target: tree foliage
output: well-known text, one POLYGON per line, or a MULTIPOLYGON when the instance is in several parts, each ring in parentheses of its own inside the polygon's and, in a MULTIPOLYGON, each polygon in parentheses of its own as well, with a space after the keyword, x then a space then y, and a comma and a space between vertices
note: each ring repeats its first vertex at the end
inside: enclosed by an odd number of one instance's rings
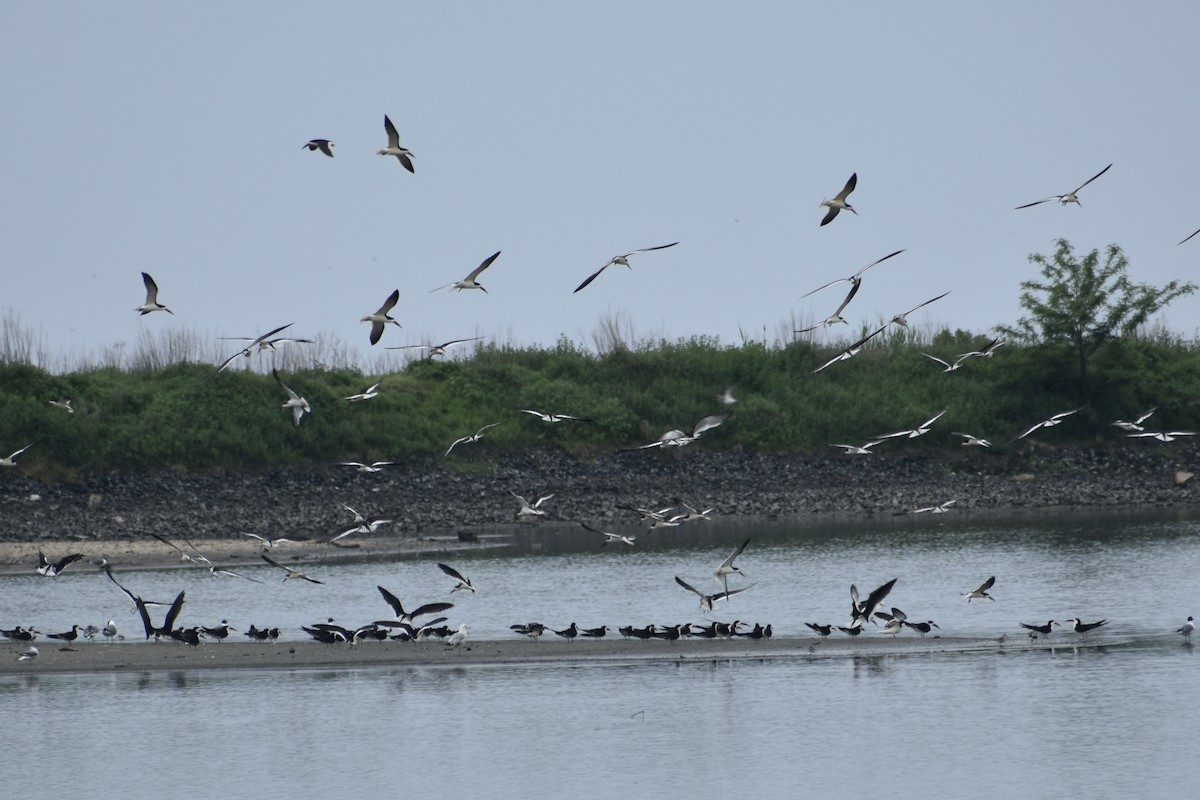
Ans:
POLYGON ((1172 281, 1161 288, 1132 282, 1128 276, 1128 260, 1119 246, 1110 243, 1102 259, 1097 249, 1078 259, 1066 239, 1057 239, 1055 253, 1049 258, 1037 253, 1029 255, 1029 261, 1040 266, 1043 279, 1021 282, 1020 304, 1028 313, 1014 326, 997 328, 1003 335, 1031 344, 1067 344, 1077 360, 1080 385, 1085 396, 1089 390, 1088 364, 1091 358, 1099 348, 1112 339, 1131 335, 1152 316, 1178 297, 1190 294, 1198 288, 1195 284, 1172 281))

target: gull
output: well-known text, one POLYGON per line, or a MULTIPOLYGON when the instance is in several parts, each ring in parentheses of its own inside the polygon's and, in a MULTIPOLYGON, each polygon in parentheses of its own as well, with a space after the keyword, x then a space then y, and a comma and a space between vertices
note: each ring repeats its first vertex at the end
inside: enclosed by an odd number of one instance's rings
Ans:
POLYGON ((680 586, 696 595, 700 598, 700 609, 706 612, 712 612, 714 603, 723 599, 727 599, 733 595, 744 591, 751 587, 745 587, 737 589, 723 591, 708 596, 689 584, 678 576, 675 576, 675 580, 680 586))
POLYGON ((1107 620, 1103 619, 1092 623, 1084 623, 1077 618, 1070 618, 1066 622, 1074 623, 1073 628, 1076 633, 1080 633, 1083 639, 1087 639, 1087 634, 1091 631, 1096 629, 1106 624, 1107 620))
POLYGON ((532 409, 520 408, 520 412, 532 415, 538 417, 541 421, 552 424, 570 420, 573 421, 581 421, 590 422, 590 419, 565 414, 544 412, 532 409))
POLYGON ((738 401, 734 396, 732 387, 726 387, 723 393, 716 396, 716 400, 720 405, 727 406, 735 405, 738 401))
POLYGON ((483 285, 477 282, 478 276, 491 265, 494 261, 502 252, 498 251, 487 258, 463 279, 456 282, 438 287, 430 291, 430 293, 438 291, 445 288, 452 288, 459 291, 466 289, 478 289, 487 292, 483 285))
POLYGON ((860 602, 859 595, 856 585, 852 584, 850 588, 852 603, 852 625, 861 625, 870 620, 876 606, 886 598, 896 583, 897 579, 893 579, 874 590, 868 595, 866 602, 860 602))
POLYGON ((172 311, 164 305, 157 303, 158 288, 154 280, 148 273, 142 272, 142 277, 146 293, 145 301, 143 305, 133 309, 143 316, 155 311, 165 311, 173 315, 172 311))
POLYGON ((464 623, 459 626, 457 631, 451 635, 447 641, 447 645, 456 647, 462 645, 467 639, 468 625, 464 623))
POLYGON ((908 327, 907 319, 908 315, 944 297, 951 292, 948 291, 940 295, 917 305, 901 313, 896 315, 892 318, 891 322, 906 328, 908 327))
POLYGON ((38 574, 48 577, 54 577, 58 575, 70 564, 85 557, 83 553, 75 553, 64 557, 55 562, 48 562, 39 547, 38 554, 38 566, 36 570, 38 574))
POLYGON ((111 642, 113 638, 118 636, 118 630, 114 620, 110 619, 101 631, 102 634, 107 640, 111 642))
POLYGON ((273 368, 272 373, 280 387, 289 395, 289 399, 281 407, 285 409, 291 409, 292 413, 294 426, 298 427, 305 412, 311 413, 311 408, 307 400, 296 393, 285 384, 284 384, 277 371, 273 368))
POLYGON ((100 629, 93 625, 90 624, 82 629, 82 633, 87 640, 92 641, 95 635, 100 633, 100 629))
POLYGON ((601 543, 601 547, 604 547, 611 543, 620 542, 629 546, 634 546, 636 536, 625 536, 604 531, 593 527, 582 521, 580 523, 583 528, 590 532, 603 535, 606 539, 601 543))
POLYGON ((381 472, 383 467, 396 464, 399 462, 379 461, 369 464, 353 461, 351 462, 338 462, 337 465, 342 466, 354 467, 357 471, 367 473, 377 473, 381 472))
POLYGON ((319 150, 330 158, 335 157, 331 149, 335 146, 333 142, 327 139, 318 138, 313 139, 302 145, 302 149, 307 149, 310 151, 315 151, 319 150))
POLYGON ((1022 623, 1018 624, 1029 631, 1029 637, 1036 640, 1039 635, 1049 637, 1052 633, 1054 625, 1059 624, 1055 620, 1051 619, 1044 625, 1037 625, 1022 623))
MULTIPOLYGON (((834 280, 827 283, 801 296, 802 299, 831 286, 835 285, 842 282, 847 282, 851 283, 853 287, 858 287, 861 283, 862 276, 866 271, 883 262, 906 251, 902 249, 891 253, 865 266, 852 275, 847 277, 834 280)), ((916 308, 904 313, 908 314, 916 308)))
POLYGON ((324 582, 310 577, 298 570, 290 567, 285 566, 275 561, 265 554, 260 554, 260 557, 267 563, 275 567, 285 571, 286 574, 282 580, 285 582, 290 579, 302 579, 317 584, 324 585, 324 582))
POLYGON ((1164 431, 1160 432, 1148 432, 1134 433, 1126 434, 1127 438, 1153 438, 1165 443, 1174 441, 1180 437, 1196 436, 1198 432, 1178 431, 1164 431))
POLYGON ((510 490, 510 493, 520 502, 520 507, 515 515, 515 519, 521 519, 535 517, 543 517, 548 513, 540 508, 544 503, 555 496, 554 492, 543 493, 535 497, 534 503, 531 503, 522 496, 515 493, 510 490))
POLYGON ((351 403, 356 403, 372 399, 378 396, 378 389, 381 382, 377 382, 366 388, 363 392, 341 398, 351 403))
POLYGON ((472 593, 476 593, 477 589, 469 579, 465 577, 458 571, 449 565, 442 563, 437 563, 438 568, 445 574, 457 582, 451 593, 464 589, 471 591, 472 593))
POLYGON ((990 447, 991 443, 987 440, 967 433, 957 432, 952 432, 952 435, 958 436, 964 439, 960 446, 971 446, 990 447))
POLYGON ((725 594, 728 596, 730 592, 728 585, 728 579, 730 575, 735 573, 744 577, 744 573, 737 567, 734 564, 735 559, 740 556, 750 542, 750 538, 747 538, 731 555, 724 560, 714 573, 714 580, 722 585, 725 594))
POLYGON ((264 334, 251 341, 248 346, 227 358, 219 365, 214 375, 218 374, 222 371, 234 360, 239 356, 250 358, 252 354, 252 349, 257 345, 291 326, 294 323, 288 323, 264 334))
POLYGON ((1157 406, 1144 413, 1131 422, 1120 420, 1115 421, 1110 424, 1128 432, 1140 432, 1144 431, 1143 422, 1156 412, 1157 406))
POLYGON ((638 249, 613 257, 595 272, 589 276, 575 289, 573 293, 577 293, 586 287, 611 265, 622 265, 631 268, 628 262, 628 258, 636 254, 669 248, 678 245, 679 241, 664 245, 638 249))
POLYGON ((875 438, 882 440, 902 437, 911 439, 920 437, 928 433, 931 425, 943 416, 949 410, 947 409, 922 423, 916 429, 904 430, 876 436, 875 438))
POLYGON ((27 661, 36 658, 39 653, 37 646, 31 646, 20 654, 17 659, 19 661, 27 661))
POLYGON ((264 550, 271 549, 282 544, 306 542, 308 539, 291 539, 283 537, 271 538, 265 537, 255 533, 247 532, 242 532, 243 535, 256 539, 260 542, 260 548, 264 550))
POLYGON ((881 443, 879 440, 865 442, 862 446, 847 444, 832 444, 829 446, 844 448, 846 455, 869 455, 874 453, 871 448, 881 443))
POLYGON ((370 341, 372 345, 377 344, 380 339, 387 324, 392 324, 401 327, 398 321, 387 313, 398 303, 399 293, 397 288, 376 312, 364 316, 359 322, 370 322, 372 326, 370 333, 370 341))
POLYGON ((1176 630, 1176 632, 1182 635, 1185 643, 1190 643, 1190 638, 1196 627, 1193 617, 1189 616, 1183 626, 1176 630))
POLYGON ((1024 438, 1043 427, 1047 428, 1059 425, 1065 418, 1078 412, 1080 409, 1073 410, 1056 414, 1047 419, 1037 423, 1031 427, 1012 441, 1016 441, 1024 438))
POLYGON ((973 599, 980 599, 985 598, 994 601, 988 592, 993 586, 995 582, 995 576, 991 576, 986 580, 977 588, 963 595, 963 597, 969 602, 973 599))
POLYGON ((403 167, 411 173, 415 173, 412 161, 413 155, 408 149, 400 145, 398 132, 389 117, 385 113, 385 129, 388 141, 387 147, 378 151, 377 155, 390 156, 395 156, 403 167))
POLYGON ((53 400, 47 401, 51 406, 65 410, 70 414, 76 413, 76 411, 72 405, 72 400, 69 398, 64 398, 59 400, 53 400))
POLYGON ((1111 163, 1101 171, 1072 191, 1062 195, 1053 195, 1031 203, 1016 207, 1015 211, 1051 201, 1057 201, 1063 205, 1074 203, 1079 206, 1080 204, 1076 194, 1086 186, 1109 170, 1112 165, 1111 163))
POLYGON ((5 467, 15 467, 16 465, 15 458, 23 453, 33 446, 33 442, 31 444, 14 452, 10 455, 0 459, 0 466, 5 467))
POLYGON ((858 353, 870 340, 886 329, 886 324, 859 340, 848 347, 840 353, 814 370, 813 375, 840 361, 848 360, 858 353))
POLYGON ((832 199, 823 199, 818 206, 830 209, 820 223, 820 226, 824 226, 833 220, 843 208, 857 215, 853 207, 846 202, 847 198, 856 188, 857 176, 856 171, 850 177, 841 191, 832 199))
POLYGON ((474 434, 456 439, 448 448, 443 457, 448 456, 451 451, 459 444, 477 443, 484 436, 484 432, 491 428, 498 426, 503 423, 498 422, 485 425, 474 434))
POLYGON ((431 360, 436 356, 444 356, 447 348, 451 347, 458 344, 480 340, 485 337, 472 337, 462 339, 450 340, 437 345, 423 344, 389 347, 384 348, 389 350, 412 349, 425 349, 429 351, 427 357, 431 360))
POLYGON ((732 412, 723 412, 717 414, 709 415, 703 418, 695 424, 690 435, 681 430, 675 429, 662 434, 655 442, 633 448, 628 448, 624 451, 647 449, 659 447, 680 447, 688 445, 698 439, 705 432, 719 426, 730 416, 732 412))
POLYGON ((927 353, 921 353, 926 357, 936 362, 944 367, 943 372, 950 372, 957 371, 968 358, 971 357, 971 354, 965 354, 960 356, 952 363, 946 361, 940 358, 927 353))

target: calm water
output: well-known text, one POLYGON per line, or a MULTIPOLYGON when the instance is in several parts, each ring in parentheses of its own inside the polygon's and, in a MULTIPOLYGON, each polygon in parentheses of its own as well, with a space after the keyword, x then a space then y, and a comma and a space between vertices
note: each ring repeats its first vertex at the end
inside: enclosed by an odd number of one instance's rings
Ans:
MULTIPOLYGON (((509 638, 508 624, 536 619, 558 626, 701 620, 695 599, 674 585, 673 574, 713 590, 712 570, 746 535, 754 538, 739 562, 755 586, 720 609, 720 618, 772 622, 779 635, 800 635, 804 621, 845 621, 850 582, 864 588, 900 577, 890 601, 916 619, 935 619, 947 635, 1010 634, 1003 652, 650 665, 423 668, 296 672, 208 672, 0 677, 0 753, 31 772, 29 779, 6 782, 24 797, 61 797, 66 784, 125 798, 195 797, 216 794, 305 797, 476 794, 496 798, 561 797, 845 797, 870 792, 911 799, 984 792, 999 797, 1185 797, 1196 783, 1189 769, 1196 717, 1190 699, 1199 662, 1171 631, 1199 607, 1200 524, 1189 519, 1119 516, 997 521, 949 515, 851 525, 713 524, 677 535, 639 538, 636 549, 596 552, 571 533, 523 543, 523 553, 453 558, 481 589, 477 596, 454 599, 451 623, 467 622, 477 638, 509 638), (1075 616, 1111 619, 1107 634, 1133 643, 1101 649, 1022 651, 1017 623, 1075 616), (963 601, 960 595, 994 573, 996 603, 963 601), (68 783, 48 776, 69 771, 68 783)), ((285 585, 264 568, 262 585, 177 570, 124 574, 131 590, 164 601, 187 589, 182 624, 280 625, 286 630, 330 616, 351 625, 388 615, 374 585, 384 584, 411 606, 445 597, 451 583, 428 561, 318 566, 309 571, 330 585, 285 585)), ((52 581, 33 576, 0 578, 0 623, 52 630, 114 618, 129 632, 137 625, 123 596, 104 579, 84 571, 52 581)))

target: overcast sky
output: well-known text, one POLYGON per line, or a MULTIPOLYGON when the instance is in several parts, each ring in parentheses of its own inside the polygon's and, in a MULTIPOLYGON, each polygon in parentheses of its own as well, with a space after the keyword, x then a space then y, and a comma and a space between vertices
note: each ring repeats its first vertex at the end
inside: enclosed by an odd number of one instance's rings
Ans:
MULTIPOLYGON (((0 304, 62 352, 136 339, 140 330, 186 327, 211 336, 255 335, 290 321, 297 336, 333 335, 369 354, 368 326, 358 321, 398 288, 401 298, 380 346, 482 335, 518 345, 552 344, 562 335, 587 344, 600 318, 623 313, 642 336, 774 339, 790 320, 827 317, 844 297, 845 285, 800 300, 802 294, 900 248, 907 252, 870 271, 845 315, 856 326, 951 291, 911 320, 985 333, 1018 317, 1018 282, 1038 275, 1026 258, 1064 236, 1081 252, 1117 242, 1130 258, 1132 279, 1157 284, 1198 278, 1200 238, 1176 245, 1200 225, 1200 162, 1197 158, 1200 5, 1095 2, 738 4, 689 2, 526 3, 20 3, 7 6, 1 39, 0 304), (374 152, 385 145, 385 112, 415 156, 416 175, 374 152), (680 245, 611 268, 578 295, 571 290, 616 253, 675 241, 680 245), (821 199, 833 196, 856 171, 855 209, 821 228, 821 199), (1081 192, 1082 206, 1013 207, 1074 188, 1111 162, 1113 169, 1081 192), (497 249, 503 253, 479 279, 491 294, 429 290, 461 278, 497 249), (142 270, 152 273, 174 314, 139 315, 142 270), (335 141, 334 159, 301 148, 314 136, 335 141)), ((1192 337, 1200 317, 1200 295, 1175 302, 1163 317, 1168 327, 1192 337)))

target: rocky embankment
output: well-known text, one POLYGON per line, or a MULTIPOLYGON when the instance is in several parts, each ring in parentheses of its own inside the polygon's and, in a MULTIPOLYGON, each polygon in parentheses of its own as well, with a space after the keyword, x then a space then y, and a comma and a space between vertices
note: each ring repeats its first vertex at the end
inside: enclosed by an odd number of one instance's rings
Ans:
POLYGON ((443 534, 512 521, 518 504, 510 491, 529 497, 550 490, 557 494, 546 506, 550 518, 608 523, 637 520, 617 504, 662 508, 679 498, 697 508, 715 508, 718 515, 892 514, 955 500, 957 510, 1083 507, 1185 506, 1200 503, 1195 487, 1184 478, 1200 461, 1200 447, 1193 443, 1120 442, 1095 448, 1035 446, 1018 454, 966 448, 945 452, 925 449, 860 456, 815 457, 706 450, 703 445, 673 450, 607 454, 587 459, 548 450, 493 456, 481 451, 449 468, 434 462, 404 463, 372 475, 338 467, 253 473, 175 473, 87 475, 71 481, 43 483, 15 468, 0 473, 0 541, 104 541, 142 537, 149 532, 209 539, 241 535, 325 537, 350 519, 342 503, 369 515, 395 519, 390 530, 404 536, 443 534))

